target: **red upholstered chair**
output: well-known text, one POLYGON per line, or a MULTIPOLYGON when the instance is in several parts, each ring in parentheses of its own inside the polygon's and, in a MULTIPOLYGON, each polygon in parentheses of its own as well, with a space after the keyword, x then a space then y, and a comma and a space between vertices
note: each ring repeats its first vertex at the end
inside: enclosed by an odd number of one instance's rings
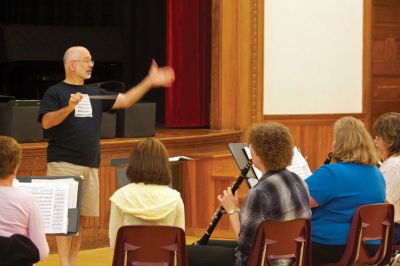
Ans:
POLYGON ((180 266, 188 266, 187 257, 185 235, 184 231, 180 228, 171 226, 151 225, 130 225, 121 227, 118 231, 116 241, 112 266, 122 266, 126 265, 133 266, 167 266, 171 265, 180 266))
POLYGON ((248 266, 271 265, 275 260, 284 259, 292 260, 292 265, 310 265, 311 237, 311 228, 310 221, 306 219, 294 219, 296 220, 282 221, 264 221, 259 225, 258 229, 251 253, 249 257, 248 266))
POLYGON ((357 209, 353 217, 352 223, 345 250, 343 255, 339 262, 335 263, 326 264, 323 266, 363 265, 387 265, 390 261, 392 250, 393 225, 394 213, 394 208, 392 204, 372 204, 361 206, 357 209), (380 240, 379 248, 373 256, 370 255, 366 248, 366 242, 372 240, 380 240))

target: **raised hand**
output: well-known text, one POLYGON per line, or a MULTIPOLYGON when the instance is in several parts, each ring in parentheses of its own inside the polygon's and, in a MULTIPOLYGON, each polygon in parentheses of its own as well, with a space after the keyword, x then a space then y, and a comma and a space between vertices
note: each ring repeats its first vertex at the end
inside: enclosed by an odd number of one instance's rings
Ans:
POLYGON ((167 66, 163 67, 158 67, 157 63, 153 59, 152 62, 151 66, 149 70, 148 76, 151 82, 153 88, 154 87, 169 87, 174 82, 175 78, 175 76, 173 68, 167 66))

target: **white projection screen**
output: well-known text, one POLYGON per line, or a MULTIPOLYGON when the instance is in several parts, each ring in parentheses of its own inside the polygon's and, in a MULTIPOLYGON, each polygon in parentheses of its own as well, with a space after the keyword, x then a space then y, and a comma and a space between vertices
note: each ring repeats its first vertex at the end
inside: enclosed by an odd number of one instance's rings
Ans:
POLYGON ((264 115, 289 114, 321 114, 344 113, 362 113, 362 76, 363 20, 363 0, 265 0, 264 31, 264 115))

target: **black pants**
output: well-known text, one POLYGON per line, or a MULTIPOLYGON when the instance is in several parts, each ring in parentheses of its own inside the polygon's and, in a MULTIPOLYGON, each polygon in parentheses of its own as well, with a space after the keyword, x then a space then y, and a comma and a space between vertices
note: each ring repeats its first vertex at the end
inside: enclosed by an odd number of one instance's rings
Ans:
POLYGON ((397 245, 400 245, 400 223, 394 223, 394 230, 393 243, 397 245))
POLYGON ((214 240, 210 240, 208 245, 200 245, 196 246, 192 245, 187 246, 187 250, 189 263, 189 266, 230 266, 234 265, 235 259, 235 249, 237 246, 237 242, 235 241, 214 240))
POLYGON ((345 245, 325 245, 319 244, 315 242, 312 242, 311 252, 312 254, 312 265, 317 265, 329 263, 338 262, 342 256, 344 252, 345 248, 345 245))
MULTIPOLYGON (((346 245, 327 245, 319 244, 315 242, 312 242, 312 246, 311 250, 312 254, 312 265, 317 265, 338 262, 341 258, 345 250, 346 245)), ((373 256, 378 249, 380 245, 368 245, 367 243, 366 248, 371 257, 372 256, 373 256)))

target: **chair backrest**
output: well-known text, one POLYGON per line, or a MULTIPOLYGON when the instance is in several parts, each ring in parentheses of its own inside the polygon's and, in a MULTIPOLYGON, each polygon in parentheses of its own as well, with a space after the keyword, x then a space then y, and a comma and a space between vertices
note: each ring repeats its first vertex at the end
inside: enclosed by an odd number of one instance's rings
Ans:
POLYGON ((120 188, 130 183, 130 182, 126 176, 126 168, 128 164, 129 160, 129 158, 112 158, 110 164, 112 167, 116 167, 116 175, 118 186, 118 188, 120 188))
POLYGON ((180 228, 171 226, 153 225, 130 225, 128 226, 123 226, 118 230, 113 260, 113 266, 121 266, 125 265, 134 266, 147 266, 151 265, 164 266, 171 265, 184 266, 188 265, 186 249, 185 232, 180 228))
POLYGON ((351 265, 355 264, 360 265, 385 265, 389 263, 391 258, 392 248, 393 222, 394 218, 394 208, 392 204, 371 204, 358 207, 353 217, 351 226, 344 254, 338 263, 332 264, 330 265, 351 265), (370 241, 378 241, 379 246, 374 254, 370 254, 366 246, 370 241))
POLYGON ((256 236, 248 262, 248 266, 265 265, 272 265, 279 260, 287 260, 293 264, 290 265, 310 265, 311 239, 311 225, 309 219, 294 219, 296 220, 280 221, 264 221, 259 225, 256 236))

